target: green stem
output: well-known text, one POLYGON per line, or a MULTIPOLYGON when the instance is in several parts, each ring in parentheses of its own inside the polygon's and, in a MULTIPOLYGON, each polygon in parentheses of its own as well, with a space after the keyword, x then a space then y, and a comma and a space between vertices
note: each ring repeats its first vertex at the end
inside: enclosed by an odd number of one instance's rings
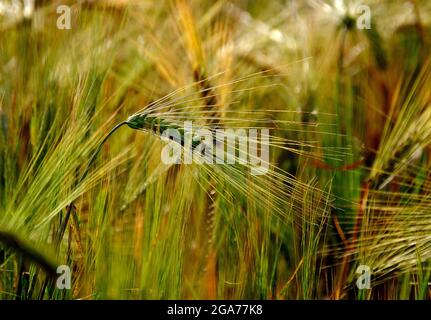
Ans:
POLYGON ((111 130, 104 138, 99 144, 95 152, 89 162, 86 169, 81 177, 78 181, 78 185, 81 181, 82 182, 89 172, 91 168, 91 166, 95 160, 97 156, 104 144, 108 139, 117 129, 126 124, 126 121, 123 121, 112 128, 111 130))
MULTIPOLYGON (((91 168, 91 167, 104 144, 113 133, 122 126, 126 124, 126 121, 123 121, 112 128, 99 144, 96 150, 93 154, 84 172, 78 181, 77 185, 82 182, 88 174, 91 168)), ((73 209, 74 205, 72 200, 67 209, 65 218, 58 231, 55 244, 58 250, 58 248, 66 230, 68 223, 69 218, 70 220, 71 213, 73 213, 76 221, 78 223, 77 213, 73 209)), ((46 278, 40 292, 39 299, 43 299, 45 292, 47 286, 50 279, 46 278)))

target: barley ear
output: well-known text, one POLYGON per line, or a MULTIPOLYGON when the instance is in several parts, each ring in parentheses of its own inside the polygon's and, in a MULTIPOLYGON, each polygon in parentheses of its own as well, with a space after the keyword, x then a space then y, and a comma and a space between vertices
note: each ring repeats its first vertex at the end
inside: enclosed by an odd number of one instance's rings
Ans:
POLYGON ((47 256, 31 245, 23 240, 15 234, 7 231, 0 230, 0 241, 4 246, 13 250, 21 255, 25 258, 39 265, 48 275, 52 277, 56 275, 57 264, 47 256))

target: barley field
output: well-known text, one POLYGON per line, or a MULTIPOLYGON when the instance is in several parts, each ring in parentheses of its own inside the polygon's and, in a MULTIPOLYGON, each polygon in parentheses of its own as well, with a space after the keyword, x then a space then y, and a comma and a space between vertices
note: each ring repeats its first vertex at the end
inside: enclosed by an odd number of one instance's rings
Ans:
POLYGON ((431 289, 431 2, 427 0, 280 0, 262 1, 240 0, 175 0, 167 1, 127 0, 25 0, 0 0, 0 300, 115 299, 176 299, 383 300, 430 299, 431 289), (209 159, 205 152, 229 139, 234 142, 216 150, 227 151, 209 159), (178 151, 177 163, 165 161, 178 151), (219 137, 216 132, 229 132, 233 134, 219 137))

